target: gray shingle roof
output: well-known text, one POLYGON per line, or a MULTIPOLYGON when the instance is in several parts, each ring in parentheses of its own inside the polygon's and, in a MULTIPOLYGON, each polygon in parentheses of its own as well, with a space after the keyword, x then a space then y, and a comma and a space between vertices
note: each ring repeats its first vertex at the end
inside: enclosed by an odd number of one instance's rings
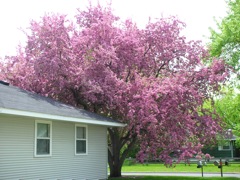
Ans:
POLYGON ((103 124, 104 126, 104 122, 107 125, 111 124, 114 126, 123 126, 123 124, 119 123, 119 122, 109 118, 101 116, 97 114, 81 109, 76 108, 54 100, 50 98, 44 97, 35 93, 23 90, 14 86, 9 85, 4 85, 0 82, 0 108, 28 112, 35 113, 39 113, 47 115, 60 116, 67 118, 74 118, 88 120, 90 124, 95 124, 95 122, 99 122, 99 124, 103 124))

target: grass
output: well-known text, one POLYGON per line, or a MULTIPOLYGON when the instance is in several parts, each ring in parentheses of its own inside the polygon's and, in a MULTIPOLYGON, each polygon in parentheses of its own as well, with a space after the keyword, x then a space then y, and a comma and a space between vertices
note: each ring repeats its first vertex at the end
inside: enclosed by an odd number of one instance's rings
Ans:
MULTIPOLYGON (((163 164, 159 163, 139 164, 136 164, 128 165, 128 163, 125 163, 122 168, 122 172, 201 172, 201 169, 197 168, 197 164, 192 164, 184 166, 186 165, 184 164, 177 164, 176 167, 167 167, 163 164)), ((226 172, 233 173, 240 173, 240 164, 232 164, 228 166, 223 166, 223 173, 228 173, 226 172)), ((206 172, 212 172, 210 173, 216 172, 220 172, 220 169, 216 166, 214 165, 210 162, 207 166, 203 166, 203 171, 206 172)))
POLYGON ((180 177, 176 177, 158 176, 159 177, 153 176, 147 176, 143 177, 129 177, 125 178, 127 177, 119 178, 109 178, 109 180, 235 180, 240 178, 228 177, 182 177, 178 176, 180 177))
MULTIPOLYGON (((136 163, 136 164, 129 163, 127 160, 122 167, 122 172, 197 172, 201 173, 201 169, 197 168, 197 164, 193 161, 190 165, 186 165, 182 163, 178 164, 174 167, 167 167, 163 165, 165 164, 160 163, 156 163, 140 164, 136 163)), ((236 180, 240 178, 232 177, 192 177, 172 176, 139 176, 137 177, 129 177, 113 178, 109 178, 109 180, 236 180)), ((240 163, 232 163, 228 166, 223 165, 223 174, 226 173, 240 173, 240 163)), ((203 169, 204 173, 220 173, 220 169, 217 166, 213 165, 213 162, 208 162, 207 166, 203 166, 203 169)))

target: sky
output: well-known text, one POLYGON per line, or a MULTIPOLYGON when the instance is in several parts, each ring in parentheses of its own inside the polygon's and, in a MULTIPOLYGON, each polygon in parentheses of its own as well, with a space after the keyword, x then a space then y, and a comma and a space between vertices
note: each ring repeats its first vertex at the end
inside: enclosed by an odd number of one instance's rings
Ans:
MULTIPOLYGON (((140 27, 144 27, 149 18, 153 19, 161 17, 167 17, 171 15, 177 16, 181 20, 187 24, 186 28, 183 32, 186 36, 188 40, 201 40, 205 43, 208 43, 209 31, 209 27, 216 28, 216 24, 214 21, 214 17, 218 20, 226 15, 227 9, 225 0, 111 0, 114 11, 114 14, 123 19, 132 18, 140 27)), ((85 9, 89 2, 96 5, 97 0, 2 0, 0 3, 0 57, 4 57, 6 55, 14 55, 16 51, 16 47, 20 44, 25 44, 26 38, 21 29, 25 30, 28 26, 31 19, 36 20, 48 12, 60 13, 67 14, 72 19, 77 12, 77 8, 85 9)), ((102 5, 106 5, 110 0, 98 0, 102 5)))

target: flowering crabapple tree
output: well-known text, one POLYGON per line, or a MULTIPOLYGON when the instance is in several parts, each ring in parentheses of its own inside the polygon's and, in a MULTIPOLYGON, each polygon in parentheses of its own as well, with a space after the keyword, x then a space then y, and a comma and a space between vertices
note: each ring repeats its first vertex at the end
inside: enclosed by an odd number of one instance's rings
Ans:
POLYGON ((217 115, 213 112, 203 108, 203 103, 206 99, 210 99, 214 93, 218 92, 220 84, 224 82, 229 73, 222 60, 213 61, 208 67, 202 64, 201 59, 207 59, 208 54, 199 41, 188 41, 180 32, 186 25, 174 17, 162 18, 153 22, 149 21, 145 28, 141 29, 130 20, 122 21, 112 13, 111 7, 94 6, 89 5, 88 9, 83 11, 79 10, 76 16, 76 23, 71 22, 65 15, 47 14, 38 21, 31 21, 27 38, 27 44, 19 48, 16 56, 6 57, 1 65, 1 78, 7 80, 12 84, 27 90, 32 91, 77 107, 82 108, 117 120, 128 125, 123 128, 108 128, 109 137, 108 158, 111 177, 121 177, 121 168, 128 153, 137 141, 140 145, 140 150, 137 156, 138 160, 142 162, 148 157, 161 159, 168 165, 172 165, 172 157, 177 157, 179 161, 198 153, 201 149, 203 144, 214 142, 216 133, 221 130, 221 122, 217 115))
POLYGON ((204 158, 205 162, 210 162, 208 161, 214 157, 212 156, 211 155, 207 153, 205 154, 201 152, 197 152, 199 153, 194 157, 199 160, 203 160, 204 158))

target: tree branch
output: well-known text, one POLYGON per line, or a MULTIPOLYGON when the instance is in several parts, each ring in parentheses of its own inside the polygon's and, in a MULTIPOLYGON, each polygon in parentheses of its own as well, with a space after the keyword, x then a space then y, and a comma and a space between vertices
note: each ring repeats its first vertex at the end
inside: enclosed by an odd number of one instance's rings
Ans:
POLYGON ((135 135, 131 138, 132 142, 131 140, 130 145, 129 143, 127 147, 122 154, 122 156, 120 157, 120 161, 121 167, 123 163, 126 158, 126 157, 131 149, 133 148, 136 142, 137 138, 137 136, 135 135))
POLYGON ((164 65, 165 67, 166 63, 164 62, 157 71, 156 76, 155 74, 156 79, 158 77, 160 72, 164 65))
POLYGON ((151 48, 151 44, 150 43, 148 48, 144 53, 143 57, 145 57, 148 52, 151 48))
POLYGON ((76 103, 77 101, 77 105, 82 105, 85 110, 88 110, 88 106, 82 99, 82 97, 81 99, 78 93, 75 89, 71 88, 70 89, 70 90, 72 93, 75 100, 76 103))
POLYGON ((129 68, 128 72, 125 82, 128 82, 128 78, 129 78, 131 72, 129 68))

